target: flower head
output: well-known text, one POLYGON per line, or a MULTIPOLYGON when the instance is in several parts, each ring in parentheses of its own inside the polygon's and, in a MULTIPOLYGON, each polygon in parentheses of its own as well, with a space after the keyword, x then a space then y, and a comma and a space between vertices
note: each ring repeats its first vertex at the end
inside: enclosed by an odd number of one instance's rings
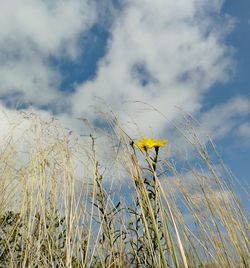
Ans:
POLYGON ((151 149, 154 148, 155 144, 155 139, 151 138, 143 138, 139 140, 136 143, 136 144, 141 150, 145 150, 146 151, 151 149))
POLYGON ((157 148, 164 147, 167 143, 168 142, 164 139, 160 139, 148 138, 146 138, 145 137, 141 139, 136 142, 136 144, 140 149, 145 151, 149 150, 153 148, 157 148))
POLYGON ((155 140, 155 146, 153 147, 158 147, 159 148, 163 147, 167 144, 167 140, 165 139, 159 139, 155 140))

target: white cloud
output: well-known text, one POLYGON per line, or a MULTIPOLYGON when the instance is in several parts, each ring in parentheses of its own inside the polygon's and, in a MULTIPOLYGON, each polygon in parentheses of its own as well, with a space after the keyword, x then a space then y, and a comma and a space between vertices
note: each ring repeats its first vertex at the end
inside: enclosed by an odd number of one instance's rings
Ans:
POLYGON ((239 129, 239 134, 244 137, 247 138, 249 138, 250 136, 250 123, 245 123, 241 125, 239 129))
POLYGON ((246 123, 241 124, 238 129, 238 137, 240 137, 241 141, 241 142, 243 145, 244 146, 250 146, 250 123, 248 122, 244 122, 246 123))
POLYGON ((183 134, 180 135, 179 131, 170 132, 170 143, 174 145, 174 151, 178 158, 186 160, 194 157, 196 153, 193 147, 194 146, 198 148, 206 146, 211 139, 217 142, 227 137, 234 139, 238 144, 242 145, 242 141, 249 139, 240 134, 241 128, 243 128, 242 133, 246 134, 244 125, 240 125, 242 121, 249 117, 250 111, 250 99, 240 96, 229 99, 227 102, 215 105, 207 111, 199 114, 196 119, 190 118, 188 114, 184 114, 176 124, 183 134))
POLYGON ((45 63, 41 57, 33 56, 29 55, 30 57, 28 61, 22 60, 10 60, 0 67, 0 74, 1 80, 0 91, 2 97, 10 97, 11 93, 19 95, 19 102, 33 102, 35 105, 40 104, 45 104, 51 101, 58 96, 56 91, 56 87, 59 79, 59 77, 56 71, 52 69, 45 63))
POLYGON ((222 36, 232 25, 232 21, 227 18, 223 19, 220 15, 221 1, 201 1, 189 0, 167 1, 163 0, 151 1, 128 1, 126 7, 114 23, 111 32, 112 37, 109 42, 108 53, 100 63, 96 78, 78 87, 76 92, 72 99, 73 112, 75 116, 86 115, 96 119, 96 114, 88 107, 94 103, 93 97, 97 96, 104 99, 113 106, 115 111, 121 114, 124 121, 128 119, 123 111, 129 111, 131 118, 135 119, 144 132, 146 130, 145 126, 151 126, 153 130, 163 130, 165 124, 159 115, 138 110, 138 106, 130 104, 126 100, 140 100, 151 104, 167 115, 170 120, 176 119, 177 113, 174 106, 178 106, 187 111, 192 112, 198 111, 202 105, 201 100, 202 94, 216 82, 226 80, 232 68, 231 49, 223 44, 222 36), (216 17, 220 17, 220 24, 212 20, 211 13, 216 17))
POLYGON ((95 18, 95 9, 90 5, 88 1, 71 0, 69 1, 62 0, 50 1, 13 0, 11 1, 2 1, 1 6, 1 32, 0 30, 1 43, 9 44, 8 49, 20 48, 24 45, 27 45, 29 49, 33 49, 37 52, 47 55, 49 54, 53 55, 64 52, 72 56, 76 53, 76 38, 88 28, 93 22, 95 18))
POLYGON ((64 0, 48 1, 17 0, 5 1, 1 1, 0 20, 0 97, 18 92, 22 97, 24 101, 31 102, 36 105, 47 104, 51 101, 56 99, 60 94, 57 89, 60 81, 60 74, 50 66, 48 61, 49 57, 68 57, 73 59, 77 56, 79 47, 77 43, 79 36, 85 32, 95 21, 95 8, 89 1, 73 0, 68 1, 64 0))
MULTIPOLYGON (((239 118, 244 118, 250 114, 250 99, 245 98, 241 97, 238 97, 231 99, 227 102, 222 104, 217 105, 202 115, 200 120, 201 122, 203 131, 207 132, 212 138, 218 138, 216 139, 222 138, 234 130, 238 126, 239 122, 239 118)), ((242 126, 242 135, 244 132, 244 126, 242 126)))

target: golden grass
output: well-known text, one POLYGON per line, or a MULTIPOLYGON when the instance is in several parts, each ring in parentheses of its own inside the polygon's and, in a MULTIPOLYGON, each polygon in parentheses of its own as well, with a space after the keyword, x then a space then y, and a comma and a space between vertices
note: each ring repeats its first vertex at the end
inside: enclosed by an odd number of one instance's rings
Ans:
POLYGON ((211 155, 218 156, 211 139, 203 144, 193 131, 191 138, 182 133, 196 154, 192 159, 185 162, 171 157, 162 148, 158 151, 152 150, 145 152, 137 149, 133 139, 126 134, 115 120, 110 121, 103 149, 98 148, 95 132, 80 139, 63 129, 55 122, 44 121, 34 115, 30 115, 28 128, 16 138, 12 132, 1 141, 0 220, 0 267, 224 267, 249 267, 250 258, 249 247, 249 224, 247 216, 239 199, 234 190, 237 185, 221 161, 213 162, 211 155), (108 167, 103 166, 103 159, 98 159, 99 151, 104 149, 114 156, 108 167))

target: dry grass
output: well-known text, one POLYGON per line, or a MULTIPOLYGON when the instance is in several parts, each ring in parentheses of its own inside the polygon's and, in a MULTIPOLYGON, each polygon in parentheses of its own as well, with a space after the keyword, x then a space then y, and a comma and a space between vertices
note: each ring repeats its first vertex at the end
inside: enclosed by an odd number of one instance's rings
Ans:
POLYGON ((145 152, 138 150, 129 136, 124 132, 115 120, 109 122, 108 136, 105 140, 102 150, 112 150, 114 157, 109 166, 103 167, 103 159, 98 159, 99 151, 95 133, 78 139, 63 129, 54 121, 46 122, 34 115, 30 115, 28 128, 19 136, 13 138, 14 130, 1 141, 0 220, 0 267, 224 267, 249 267, 250 258, 249 247, 249 224, 246 213, 233 189, 238 185, 220 161, 215 162, 211 155, 218 156, 213 144, 209 139, 205 144, 194 133, 188 136, 183 132, 186 142, 193 146, 195 155, 192 159, 184 162, 168 155, 165 150, 145 152))

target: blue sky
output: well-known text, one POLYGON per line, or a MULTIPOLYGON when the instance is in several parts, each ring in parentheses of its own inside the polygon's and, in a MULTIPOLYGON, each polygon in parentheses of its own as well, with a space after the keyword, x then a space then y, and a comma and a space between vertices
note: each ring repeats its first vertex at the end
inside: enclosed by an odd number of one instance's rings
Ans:
MULTIPOLYGON (((227 0, 224 4, 221 12, 231 15, 236 21, 234 28, 225 40, 226 43, 234 48, 234 58, 236 62, 234 73, 227 83, 223 84, 214 85, 206 98, 207 106, 209 107, 225 101, 240 94, 249 99, 250 95, 250 78, 249 74, 250 58, 250 54, 249 50, 250 44, 250 2, 245 0, 233 1, 235 0, 227 0)), ((249 146, 241 146, 240 143, 243 142, 234 135, 221 139, 217 144, 219 149, 223 154, 223 158, 228 165, 238 177, 249 182, 249 167, 250 155, 249 146)), ((248 122, 250 122, 249 112, 245 119, 248 122)), ((250 140, 250 132, 247 132, 248 140, 250 140)), ((238 120, 241 121, 240 117, 238 120)))
POLYGON ((4 1, 1 8, 0 25, 0 91, 1 109, 6 113, 12 113, 19 109, 34 108, 37 112, 55 115, 68 127, 80 131, 75 119, 79 117, 87 117, 94 121, 98 120, 98 115, 91 107, 98 104, 96 96, 110 104, 121 119, 122 123, 132 122, 127 129, 133 133, 133 120, 137 123, 143 134, 165 136, 169 126, 164 119, 154 113, 145 112, 142 106, 134 104, 133 101, 141 101, 149 103, 163 112, 171 122, 178 122, 180 115, 176 106, 194 115, 203 125, 204 130, 214 138, 224 160, 241 180, 247 182, 249 178, 250 144, 250 78, 249 74, 250 60, 250 3, 246 0, 199 0, 157 0, 111 1, 113 0, 95 1, 70 0, 54 1, 13 0, 12 2, 4 1))

